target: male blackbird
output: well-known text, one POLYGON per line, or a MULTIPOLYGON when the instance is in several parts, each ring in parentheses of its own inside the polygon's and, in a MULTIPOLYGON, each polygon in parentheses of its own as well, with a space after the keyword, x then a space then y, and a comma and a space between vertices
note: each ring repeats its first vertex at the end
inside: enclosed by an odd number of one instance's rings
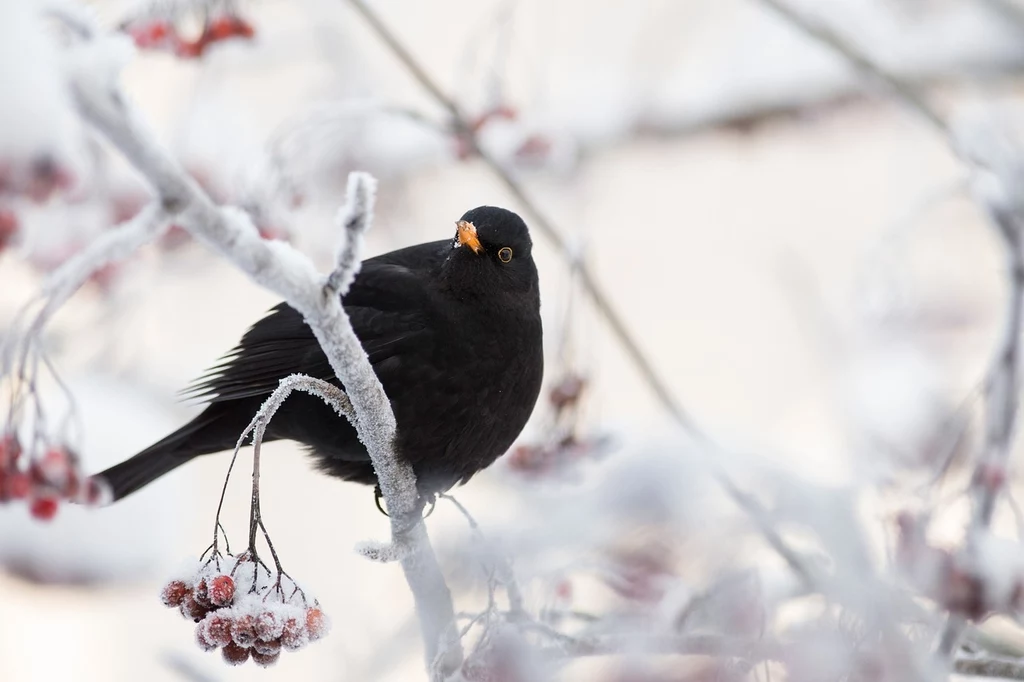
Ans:
MULTIPOLYGON (((398 427, 396 452, 413 466, 421 496, 426 498, 466 481, 506 451, 527 422, 540 392, 543 362, 538 273, 531 255, 532 243, 526 225, 518 215, 504 209, 484 206, 468 211, 457 224, 456 238, 407 247, 366 260, 342 302, 354 329, 393 407, 398 427)), ((115 501, 128 495, 197 456, 232 449, 242 431, 281 379, 296 372, 339 383, 313 334, 299 313, 283 302, 248 330, 236 347, 186 392, 209 400, 206 409, 186 425, 131 458, 98 474, 111 486, 115 501)), ((375 485, 376 478, 371 462, 352 425, 317 398, 297 391, 285 401, 267 428, 265 440, 291 439, 307 446, 324 472, 349 481, 375 485)))

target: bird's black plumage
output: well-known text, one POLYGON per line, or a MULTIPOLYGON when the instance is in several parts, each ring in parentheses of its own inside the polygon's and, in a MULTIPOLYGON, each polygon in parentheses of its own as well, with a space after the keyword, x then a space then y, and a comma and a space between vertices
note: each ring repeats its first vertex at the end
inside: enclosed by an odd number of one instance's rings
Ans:
MULTIPOLYGON (((398 423, 398 453, 414 467, 421 495, 428 496, 467 480, 507 450, 527 422, 539 393, 543 369, 542 339, 538 278, 528 228, 516 214, 496 207, 479 207, 464 214, 456 238, 412 246, 366 260, 342 303, 391 403, 398 423)), ((133 457, 99 474, 111 486, 115 500, 126 496, 197 456, 231 449, 263 401, 289 374, 301 373, 339 383, 311 331, 298 312, 283 302, 246 332, 237 347, 186 392, 210 402, 203 412, 183 427, 133 457)), ((373 485, 377 481, 370 460, 353 427, 316 397, 293 392, 267 428, 266 440, 289 439, 307 445, 322 471, 346 480, 373 485)))

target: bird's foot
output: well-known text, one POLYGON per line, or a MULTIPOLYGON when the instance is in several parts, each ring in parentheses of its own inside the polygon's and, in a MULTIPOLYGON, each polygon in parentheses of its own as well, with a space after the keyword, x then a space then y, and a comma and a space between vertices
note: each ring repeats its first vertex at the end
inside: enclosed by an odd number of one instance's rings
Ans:
MULTIPOLYGON (((436 507, 437 494, 431 494, 426 496, 420 495, 417 500, 418 511, 422 512, 423 508, 429 503, 431 508, 423 516, 424 519, 429 517, 434 511, 436 507)), ((390 516, 382 503, 384 497, 379 484, 374 487, 374 498, 377 509, 384 515, 390 518, 390 516)))

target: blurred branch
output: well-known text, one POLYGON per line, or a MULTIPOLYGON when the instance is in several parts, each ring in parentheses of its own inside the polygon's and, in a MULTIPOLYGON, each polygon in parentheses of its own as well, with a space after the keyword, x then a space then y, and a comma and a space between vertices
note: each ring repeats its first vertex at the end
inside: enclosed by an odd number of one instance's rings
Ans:
POLYGON ((982 1, 990 7, 1003 18, 1013 23, 1018 30, 1024 30, 1024 8, 1013 0, 984 0, 982 1))
POLYGON ((608 635, 576 638, 565 635, 559 636, 558 643, 543 650, 544 655, 553 658, 579 657, 608 655, 627 651, 636 653, 690 655, 739 658, 752 662, 776 659, 780 654, 777 647, 765 641, 711 634, 703 635, 656 635, 646 634, 642 636, 618 635, 608 635))
POLYGON ((773 10, 786 21, 805 34, 840 55, 859 71, 882 84, 906 104, 941 132, 948 133, 948 125, 944 118, 931 106, 917 89, 902 79, 897 77, 868 57, 862 50, 832 28, 792 7, 786 0, 760 0, 761 3, 773 10))
MULTIPOLYGON (((1024 302, 1024 254, 1022 250, 1021 224, 1016 215, 1009 207, 987 200, 986 207, 1002 239, 1008 266, 1009 291, 1006 305, 1004 327, 988 377, 985 394, 986 422, 984 449, 973 474, 969 493, 974 507, 967 535, 967 551, 975 551, 978 541, 990 525, 998 495, 1004 491, 1019 400, 1019 369, 1022 326, 1022 306, 1024 302)), ((951 614, 941 634, 937 648, 939 653, 947 658, 955 652, 967 620, 959 614, 951 614)))

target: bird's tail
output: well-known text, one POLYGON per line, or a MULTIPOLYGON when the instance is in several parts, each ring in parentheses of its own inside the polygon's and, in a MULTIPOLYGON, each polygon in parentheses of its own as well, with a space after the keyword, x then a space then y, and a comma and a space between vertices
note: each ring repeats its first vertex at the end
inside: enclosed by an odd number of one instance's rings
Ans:
MULTIPOLYGON (((211 405, 186 425, 130 458, 95 475, 108 485, 114 501, 122 499, 198 456, 222 451, 235 446, 230 437, 231 432, 221 428, 224 420, 224 415, 213 409, 211 405), (223 429, 228 437, 217 437, 223 429)), ((235 440, 244 428, 244 424, 233 432, 235 440)), ((226 424, 230 429, 234 424, 226 424)))

